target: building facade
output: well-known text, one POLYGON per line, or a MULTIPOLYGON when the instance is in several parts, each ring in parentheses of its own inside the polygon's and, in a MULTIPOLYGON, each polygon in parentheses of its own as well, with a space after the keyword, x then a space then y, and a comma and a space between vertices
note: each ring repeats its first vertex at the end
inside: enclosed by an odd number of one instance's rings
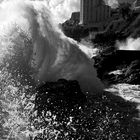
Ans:
POLYGON ((81 0, 80 9, 80 24, 82 24, 88 27, 94 27, 100 30, 100 28, 104 28, 105 22, 107 22, 109 19, 111 15, 111 8, 109 6, 105 5, 104 1, 102 0, 81 0))
POLYGON ((73 12, 71 16, 70 20, 77 21, 79 24, 80 16, 80 12, 73 12))

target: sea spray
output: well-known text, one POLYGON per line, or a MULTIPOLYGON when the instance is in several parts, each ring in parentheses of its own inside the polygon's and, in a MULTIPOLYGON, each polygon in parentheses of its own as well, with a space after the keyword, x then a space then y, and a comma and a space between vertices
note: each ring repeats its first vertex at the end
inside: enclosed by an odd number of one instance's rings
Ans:
POLYGON ((140 38, 136 38, 136 39, 130 37, 128 38, 127 39, 125 42, 121 42, 117 41, 116 45, 119 50, 129 50, 133 51, 140 50, 140 38))
POLYGON ((24 135, 28 128, 28 120, 30 111, 34 107, 29 99, 33 97, 31 91, 35 89, 35 87, 40 85, 48 81, 55 81, 61 78, 73 80, 78 80, 83 91, 89 92, 93 94, 96 94, 101 92, 103 88, 103 85, 97 77, 96 72, 91 61, 88 58, 78 47, 77 43, 64 36, 58 29, 53 22, 45 1, 26 1, 14 0, 12 1, 3 1, 0 5, 0 78, 1 76, 0 82, 1 86, 0 97, 1 110, 0 116, 2 119, 0 122, 2 132, 1 133, 5 133, 2 136, 8 139, 11 137, 15 137, 21 139, 21 135, 23 135, 23 139, 25 139, 24 135), (26 96, 30 96, 27 99, 26 96))
MULTIPOLYGON (((4 11, 4 16, 3 20, 4 26, 10 25, 10 27, 7 27, 9 32, 10 30, 14 35, 16 31, 12 30, 11 24, 16 23, 20 28, 26 32, 31 36, 32 42, 31 46, 28 46, 23 50, 27 52, 24 56, 28 58, 27 62, 34 71, 32 76, 33 76, 37 83, 42 83, 46 81, 54 81, 61 78, 70 79, 74 79, 78 80, 83 90, 92 91, 93 93, 97 93, 102 90, 102 85, 100 81, 96 76, 96 72, 93 67, 91 62, 83 52, 78 49, 78 46, 71 41, 67 38, 62 35, 59 31, 55 30, 55 28, 48 10, 44 2, 27 2, 14 1, 14 7, 12 2, 8 1, 8 2, 2 4, 4 8, 0 10, 0 18, 2 18, 4 11), (6 6, 9 7, 9 11, 10 12, 6 11, 6 6), (10 17, 8 20, 9 15, 11 15, 12 19, 10 17), (26 49, 30 49, 30 53, 26 49)), ((17 42, 19 47, 27 45, 24 42, 18 42, 18 38, 11 37, 13 41, 17 42)))

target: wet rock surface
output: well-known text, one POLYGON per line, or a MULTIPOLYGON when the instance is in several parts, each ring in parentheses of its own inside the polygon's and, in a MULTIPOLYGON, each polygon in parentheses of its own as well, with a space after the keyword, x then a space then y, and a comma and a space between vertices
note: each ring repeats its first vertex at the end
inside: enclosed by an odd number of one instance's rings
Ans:
POLYGON ((140 84, 140 75, 139 77, 140 71, 140 51, 133 51, 121 50, 117 50, 108 54, 106 53, 102 53, 99 55, 93 58, 95 61, 95 66, 97 70, 98 75, 104 82, 104 80, 111 84, 118 83, 123 83, 136 84, 140 84), (114 71, 116 71, 119 70, 122 72, 119 74, 114 74, 113 70, 114 71))

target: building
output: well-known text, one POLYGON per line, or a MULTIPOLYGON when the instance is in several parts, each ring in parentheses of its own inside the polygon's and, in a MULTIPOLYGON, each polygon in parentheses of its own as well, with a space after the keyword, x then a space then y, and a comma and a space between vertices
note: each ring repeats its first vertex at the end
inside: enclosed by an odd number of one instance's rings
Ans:
MULTIPOLYGON (((110 9, 112 8, 106 5, 105 6, 104 0, 80 0, 80 24, 84 26, 85 28, 89 28, 94 30, 95 31, 104 31, 109 24, 114 20, 116 20, 120 18, 120 17, 119 13, 117 9, 110 9)), ((135 13, 140 13, 140 0, 118 0, 118 3, 130 3, 134 9, 135 11, 135 13)))
POLYGON ((80 9, 80 24, 81 24, 88 28, 89 27, 94 28, 96 30, 103 30, 108 22, 109 22, 111 15, 111 8, 109 6, 105 5, 104 1, 102 0, 81 0, 80 9))
POLYGON ((80 12, 73 12, 71 16, 70 20, 73 21, 78 24, 80 21, 80 12))

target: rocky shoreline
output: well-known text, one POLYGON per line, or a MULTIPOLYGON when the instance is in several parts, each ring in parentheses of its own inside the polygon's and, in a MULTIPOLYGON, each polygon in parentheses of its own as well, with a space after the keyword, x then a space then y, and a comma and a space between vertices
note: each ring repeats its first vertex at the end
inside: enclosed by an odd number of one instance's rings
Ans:
POLYGON ((92 59, 96 60, 94 65, 97 70, 98 75, 101 80, 104 81, 104 80, 109 82, 110 84, 119 83, 137 84, 140 84, 140 51, 133 51, 121 50, 117 50, 108 54, 103 52, 98 55, 92 59))

